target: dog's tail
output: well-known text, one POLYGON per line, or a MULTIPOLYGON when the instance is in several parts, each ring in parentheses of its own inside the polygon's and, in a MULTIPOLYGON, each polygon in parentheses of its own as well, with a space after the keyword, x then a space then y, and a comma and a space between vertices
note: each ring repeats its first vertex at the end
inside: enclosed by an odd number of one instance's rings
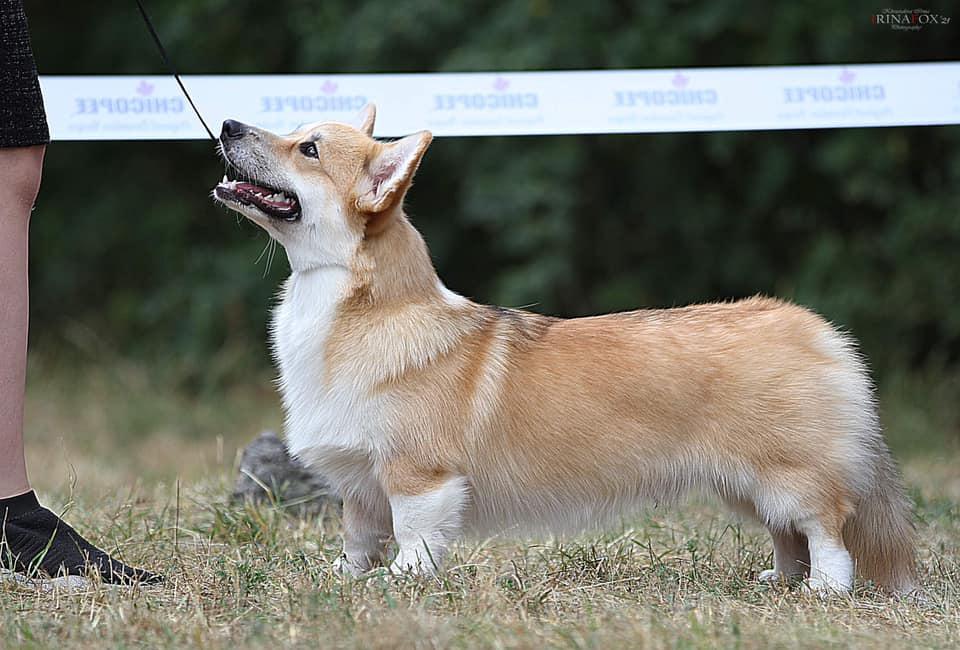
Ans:
POLYGON ((873 486, 862 497, 853 516, 846 521, 842 533, 844 542, 857 564, 857 570, 861 577, 868 579, 889 592, 903 594, 913 592, 917 587, 916 561, 915 554, 917 536, 914 524, 912 505, 904 491, 895 462, 882 440, 876 440, 877 447, 873 456, 875 461, 873 486))

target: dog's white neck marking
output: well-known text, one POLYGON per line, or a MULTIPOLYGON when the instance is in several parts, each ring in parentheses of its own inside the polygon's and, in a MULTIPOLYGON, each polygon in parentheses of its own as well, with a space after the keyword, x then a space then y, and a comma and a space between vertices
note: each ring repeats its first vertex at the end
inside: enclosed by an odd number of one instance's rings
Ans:
POLYGON ((346 267, 329 265, 292 273, 284 285, 281 301, 275 310, 272 325, 272 335, 274 354, 280 370, 280 389, 286 413, 286 433, 291 453, 297 454, 304 449, 316 444, 318 437, 338 428, 348 431, 349 427, 345 421, 348 409, 355 406, 350 398, 326 383, 325 348, 340 303, 345 298, 352 280, 350 271, 346 267), (326 408, 317 408, 317 404, 324 404, 326 408))

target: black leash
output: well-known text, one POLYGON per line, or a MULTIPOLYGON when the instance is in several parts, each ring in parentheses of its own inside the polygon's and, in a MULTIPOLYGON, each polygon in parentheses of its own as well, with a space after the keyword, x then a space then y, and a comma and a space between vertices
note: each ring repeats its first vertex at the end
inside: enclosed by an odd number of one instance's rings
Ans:
POLYGON ((152 22, 147 13, 141 0, 135 0, 145 23, 153 39, 156 44, 165 63, 176 80, 181 90, 206 131, 211 139, 215 141, 218 140, 207 125, 184 85, 173 63, 167 53, 152 22))

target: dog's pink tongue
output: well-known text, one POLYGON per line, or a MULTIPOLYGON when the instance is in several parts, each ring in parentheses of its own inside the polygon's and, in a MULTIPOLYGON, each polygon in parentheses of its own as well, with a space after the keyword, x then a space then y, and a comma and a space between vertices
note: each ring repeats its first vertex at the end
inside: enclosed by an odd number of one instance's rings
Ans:
POLYGON ((263 195, 272 194, 273 192, 269 189, 246 182, 239 182, 235 185, 237 189, 255 193, 263 195))
POLYGON ((278 209, 290 209, 296 202, 295 198, 288 197, 283 193, 247 182, 238 182, 235 187, 236 191, 243 195, 256 196, 255 202, 278 209), (277 194, 280 195, 275 198, 270 198, 277 194))

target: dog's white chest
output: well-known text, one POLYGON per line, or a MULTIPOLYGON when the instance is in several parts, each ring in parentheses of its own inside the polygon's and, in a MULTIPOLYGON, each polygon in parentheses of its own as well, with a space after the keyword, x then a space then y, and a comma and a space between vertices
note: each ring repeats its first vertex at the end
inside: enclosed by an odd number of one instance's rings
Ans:
POLYGON ((370 402, 362 385, 342 378, 331 378, 325 365, 327 344, 340 302, 344 297, 349 281, 349 272, 339 266, 292 274, 285 286, 281 303, 275 311, 272 328, 274 351, 280 370, 280 386, 286 413, 286 433, 288 446, 292 454, 313 465, 337 462, 337 456, 369 455, 376 443, 376 406, 370 402))

